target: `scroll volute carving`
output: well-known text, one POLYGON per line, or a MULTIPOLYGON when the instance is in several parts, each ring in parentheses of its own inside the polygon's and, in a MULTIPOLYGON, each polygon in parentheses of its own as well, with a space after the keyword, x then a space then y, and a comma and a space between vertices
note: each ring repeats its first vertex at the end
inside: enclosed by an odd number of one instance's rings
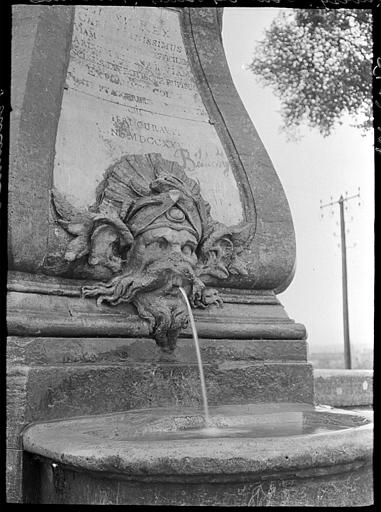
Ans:
POLYGON ((133 303, 140 316, 148 322, 151 334, 163 351, 170 352, 174 350, 179 333, 188 323, 186 308, 178 288, 183 286, 193 307, 206 308, 213 304, 221 307, 222 301, 216 290, 206 287, 212 278, 225 279, 232 274, 246 274, 245 262, 239 256, 253 236, 253 224, 244 222, 230 227, 214 220, 210 213, 210 206, 202 198, 198 183, 187 176, 176 162, 166 160, 159 154, 127 156, 107 170, 98 191, 95 204, 86 211, 77 210, 56 190, 52 190, 52 199, 58 222, 73 238, 68 244, 64 258, 74 264, 86 258, 89 266, 100 265, 109 269, 115 274, 109 282, 83 287, 83 297, 96 298, 98 304, 103 302, 112 305, 123 303, 133 303))

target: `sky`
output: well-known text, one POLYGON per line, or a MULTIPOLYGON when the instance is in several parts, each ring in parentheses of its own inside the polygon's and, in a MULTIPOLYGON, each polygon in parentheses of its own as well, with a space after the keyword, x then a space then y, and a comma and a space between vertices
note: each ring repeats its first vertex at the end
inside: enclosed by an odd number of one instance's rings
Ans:
POLYGON ((350 337, 352 352, 373 347, 374 225, 374 175, 373 132, 369 132, 365 137, 348 123, 338 127, 330 137, 322 137, 316 129, 302 128, 302 139, 291 143, 281 131, 280 102, 270 89, 259 84, 252 72, 244 68, 252 60, 257 42, 263 38, 265 30, 282 8, 224 8, 223 39, 226 56, 234 83, 248 113, 266 148, 281 181, 291 208, 296 236, 297 250, 296 274, 288 289, 278 296, 290 317, 306 326, 310 352, 322 350, 343 351, 343 331, 341 259, 339 205, 320 211, 320 200, 324 203, 338 200, 341 194, 356 195, 360 186, 360 205, 357 199, 346 202, 348 287, 350 337))

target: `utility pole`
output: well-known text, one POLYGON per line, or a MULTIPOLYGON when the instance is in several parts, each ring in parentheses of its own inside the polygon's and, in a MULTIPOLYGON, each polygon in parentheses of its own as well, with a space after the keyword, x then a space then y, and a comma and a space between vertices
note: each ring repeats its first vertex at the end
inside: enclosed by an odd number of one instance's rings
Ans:
POLYGON ((346 256, 346 239, 345 226, 344 203, 344 199, 341 194, 339 201, 340 211, 341 242, 342 270, 342 289, 343 311, 344 342, 344 352, 345 368, 351 369, 351 356, 350 343, 349 322, 348 299, 347 259, 346 256))
POLYGON ((351 369, 351 354, 350 341, 349 320, 348 297, 348 277, 347 268, 346 245, 346 236, 345 223, 344 204, 345 202, 360 196, 360 191, 358 194, 348 197, 347 195, 345 198, 341 194, 339 200, 324 204, 320 200, 320 210, 329 206, 339 205, 340 217, 341 241, 342 276, 342 291, 343 313, 344 346, 344 360, 346 369, 351 369))

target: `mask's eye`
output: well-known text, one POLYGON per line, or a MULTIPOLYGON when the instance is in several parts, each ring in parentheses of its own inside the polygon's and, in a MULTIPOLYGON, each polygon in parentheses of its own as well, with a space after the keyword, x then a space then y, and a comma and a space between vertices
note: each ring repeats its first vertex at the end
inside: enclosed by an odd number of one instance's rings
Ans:
POLYGON ((158 241, 158 245, 161 250, 163 250, 167 249, 168 245, 168 241, 164 238, 160 238, 158 241))
POLYGON ((191 256, 194 252, 194 248, 193 246, 189 244, 185 244, 182 248, 182 251, 185 256, 191 256))
POLYGON ((152 247, 150 248, 156 249, 158 248, 162 250, 166 249, 168 246, 168 241, 164 238, 161 238, 157 239, 152 239, 147 242, 145 246, 148 247, 152 247))

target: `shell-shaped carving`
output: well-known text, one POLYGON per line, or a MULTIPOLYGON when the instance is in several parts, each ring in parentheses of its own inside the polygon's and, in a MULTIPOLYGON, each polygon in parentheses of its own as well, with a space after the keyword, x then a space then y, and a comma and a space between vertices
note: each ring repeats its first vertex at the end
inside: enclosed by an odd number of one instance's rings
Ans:
POLYGON ((210 206, 201 198, 199 184, 193 179, 188 177, 177 162, 164 159, 160 153, 152 153, 143 155, 127 155, 107 169, 103 179, 96 191, 96 202, 90 209, 91 211, 106 212, 114 211, 123 220, 129 208, 137 199, 173 189, 177 189, 190 196, 200 204, 201 214, 206 220, 210 214, 210 206))

